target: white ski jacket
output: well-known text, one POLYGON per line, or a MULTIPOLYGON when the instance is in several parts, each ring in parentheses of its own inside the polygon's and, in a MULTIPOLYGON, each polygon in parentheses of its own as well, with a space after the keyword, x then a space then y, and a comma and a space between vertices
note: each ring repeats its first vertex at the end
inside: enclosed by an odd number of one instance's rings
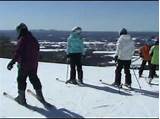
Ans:
POLYGON ((134 41, 132 39, 130 35, 121 35, 118 40, 117 43, 117 47, 115 56, 116 55, 117 55, 119 60, 131 60, 134 53, 135 49, 134 41))

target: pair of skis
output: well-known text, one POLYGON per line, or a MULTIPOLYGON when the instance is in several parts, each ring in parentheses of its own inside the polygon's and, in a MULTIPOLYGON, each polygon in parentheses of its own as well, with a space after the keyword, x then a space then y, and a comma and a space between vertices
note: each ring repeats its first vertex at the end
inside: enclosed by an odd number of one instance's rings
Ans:
POLYGON ((130 93, 131 93, 131 91, 135 90, 133 88, 129 88, 123 85, 123 84, 120 86, 116 86, 112 84, 107 83, 102 80, 99 80, 102 84, 115 87, 116 89, 117 87, 120 94, 122 92, 120 91, 121 89, 130 93))
MULTIPOLYGON (((54 106, 49 103, 45 101, 45 102, 40 101, 37 97, 35 93, 29 89, 27 89, 27 93, 28 93, 34 97, 44 105, 44 107, 48 109, 48 108, 52 108, 54 106)), ((15 97, 6 92, 3 92, 3 95, 9 99, 10 99, 25 107, 29 109, 30 109, 31 107, 33 107, 28 104, 23 104, 25 105, 18 103, 15 99, 15 97)))

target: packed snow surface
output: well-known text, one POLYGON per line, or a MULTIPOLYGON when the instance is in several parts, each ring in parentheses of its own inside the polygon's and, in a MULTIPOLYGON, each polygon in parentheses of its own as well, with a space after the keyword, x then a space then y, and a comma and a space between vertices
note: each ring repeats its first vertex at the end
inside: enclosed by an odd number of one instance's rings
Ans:
MULTIPOLYGON (((107 83, 112 83, 114 80, 114 73, 115 67, 95 67, 83 66, 84 76, 84 82, 86 85, 82 87, 77 86, 57 81, 56 78, 58 78, 61 80, 66 81, 67 65, 65 64, 47 63, 39 62, 38 75, 41 81, 43 88, 43 92, 45 97, 48 102, 56 107, 52 109, 47 109, 36 99, 32 96, 27 93, 26 94, 27 103, 33 106, 35 110, 30 110, 5 97, 2 95, 4 91, 8 92, 10 95, 17 96, 17 84, 16 80, 17 74, 17 68, 15 64, 14 68, 10 71, 6 69, 7 63, 11 60, 9 59, 0 58, 0 118, 9 117, 55 117, 69 117, 67 118, 76 117, 111 117, 159 117, 159 79, 155 78, 152 83, 154 85, 150 85, 146 83, 147 78, 142 78, 138 79, 140 83, 142 90, 140 90, 134 74, 132 69, 131 71, 132 77, 132 87, 136 89, 136 92, 133 91, 129 92, 123 90, 119 93, 118 89, 111 86, 104 85, 99 82, 100 79, 107 83)), ((27 79, 27 88, 33 90, 32 86, 27 79)), ((148 72, 146 69, 143 74, 144 77, 148 77, 148 72)), ((124 83, 124 75, 122 72, 122 83, 124 83)), ((138 76, 138 70, 135 70, 136 75, 138 76)))

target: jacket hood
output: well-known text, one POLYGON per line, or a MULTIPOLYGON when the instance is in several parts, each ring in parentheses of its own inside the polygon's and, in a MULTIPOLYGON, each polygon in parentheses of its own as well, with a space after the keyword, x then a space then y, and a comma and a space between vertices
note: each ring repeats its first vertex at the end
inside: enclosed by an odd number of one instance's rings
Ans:
POLYGON ((131 41, 132 40, 130 35, 121 35, 120 38, 122 40, 131 41))

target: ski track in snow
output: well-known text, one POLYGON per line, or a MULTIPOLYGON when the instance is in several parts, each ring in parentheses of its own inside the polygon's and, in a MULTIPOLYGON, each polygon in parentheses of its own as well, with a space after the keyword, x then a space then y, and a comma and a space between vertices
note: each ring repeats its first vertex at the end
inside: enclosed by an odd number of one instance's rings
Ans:
MULTIPOLYGON (((67 65, 65 64, 47 63, 39 62, 38 75, 41 81, 43 88, 43 92, 45 97, 48 102, 55 106, 55 109, 48 110, 44 108, 44 107, 38 100, 31 96, 27 92, 26 95, 27 103, 33 106, 33 111, 21 106, 15 102, 7 98, 2 95, 3 91, 5 91, 12 95, 17 96, 17 84, 16 80, 17 74, 17 69, 15 64, 14 68, 9 72, 6 68, 7 64, 10 60, 8 59, 0 58, 0 101, 0 118, 7 117, 69 117, 67 118, 76 117, 136 117, 159 117, 159 78, 154 78, 153 83, 158 85, 153 85, 151 86, 146 83, 145 78, 140 78, 138 79, 142 88, 142 95, 137 82, 131 68, 132 80, 132 87, 136 88, 136 92, 132 91, 129 93, 121 89, 121 94, 119 94, 118 89, 111 86, 104 85, 99 82, 100 79, 107 83, 112 83, 114 80, 114 73, 115 67, 101 67, 83 66, 84 76, 84 82, 87 84, 83 86, 75 86, 71 84, 67 84, 67 85, 63 82, 56 81, 57 76, 60 80, 66 81, 66 73, 67 65)), ((27 79, 27 88, 33 90, 33 87, 27 79)), ((144 70, 143 76, 146 77, 148 76, 148 71, 144 70)), ((122 84, 124 81, 124 75, 122 72, 122 84)), ((140 63, 140 60, 133 63, 136 64, 140 63)), ((135 70, 137 77, 138 75, 138 70, 135 70)))

